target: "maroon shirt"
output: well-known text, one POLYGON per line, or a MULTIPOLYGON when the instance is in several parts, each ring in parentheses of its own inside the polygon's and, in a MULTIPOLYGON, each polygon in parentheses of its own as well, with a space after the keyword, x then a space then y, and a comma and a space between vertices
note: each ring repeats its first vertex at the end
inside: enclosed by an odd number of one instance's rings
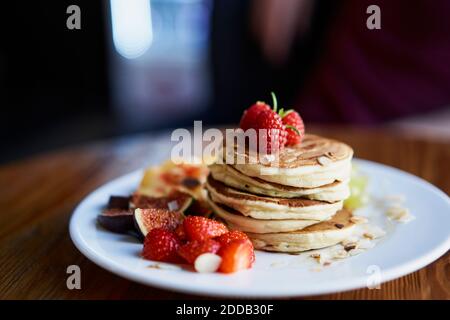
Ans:
POLYGON ((349 0, 344 2, 328 32, 324 52, 298 100, 297 107, 306 121, 337 122, 349 122, 369 124, 397 117, 429 111, 450 104, 450 0, 419 0, 415 1, 403 0, 349 0), (381 30, 369 30, 366 26, 366 21, 369 16, 366 12, 367 6, 377 4, 381 10, 381 30))

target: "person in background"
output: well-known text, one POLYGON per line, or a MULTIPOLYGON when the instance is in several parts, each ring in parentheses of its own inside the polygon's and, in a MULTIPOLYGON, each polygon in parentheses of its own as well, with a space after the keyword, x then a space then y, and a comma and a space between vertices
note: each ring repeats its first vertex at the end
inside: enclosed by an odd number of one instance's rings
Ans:
MULTIPOLYGON (((249 36, 246 41, 255 46, 239 65, 246 69, 242 76, 247 83, 259 82, 261 88, 267 91, 274 88, 282 93, 281 99, 286 96, 306 121, 332 123, 376 124, 407 116, 426 113, 450 106, 450 21, 447 16, 450 11, 450 2, 446 0, 425 1, 389 0, 345 0, 329 4, 313 0, 252 0, 248 6, 249 36), (381 9, 381 29, 368 30, 366 21, 370 14, 366 13, 367 7, 374 4, 381 9), (282 87, 277 88, 279 82, 282 87)), ((239 87, 234 83, 235 93, 251 89, 251 85, 243 84, 239 87)), ((248 103, 243 98, 239 103, 248 103)))
MULTIPOLYGON (((450 21, 447 16, 450 11, 450 2, 445 0, 428 1, 422 0, 412 2, 405 0, 386 1, 347 0, 342 2, 333 22, 329 25, 322 53, 305 86, 299 89, 299 95, 294 105, 301 110, 303 116, 309 120, 325 122, 348 122, 369 124, 404 116, 438 109, 450 104, 450 21), (366 27, 367 9, 373 3, 381 8, 381 29, 370 30, 366 27)), ((290 48, 296 36, 302 36, 307 30, 315 0, 258 0, 253 2, 252 26, 266 58, 273 64, 279 65, 285 62, 290 48)))

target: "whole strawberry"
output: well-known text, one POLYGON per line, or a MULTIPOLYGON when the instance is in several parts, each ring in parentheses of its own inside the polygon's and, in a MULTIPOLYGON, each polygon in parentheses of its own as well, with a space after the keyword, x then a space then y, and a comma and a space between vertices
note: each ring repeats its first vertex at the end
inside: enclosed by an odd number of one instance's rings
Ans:
POLYGON ((177 262, 180 260, 177 252, 180 246, 180 241, 173 232, 160 228, 155 228, 150 231, 145 238, 143 250, 141 254, 143 258, 150 260, 168 262, 177 262))
POLYGON ((269 154, 275 153, 283 148, 286 142, 286 132, 285 127, 280 116, 276 113, 272 111, 264 111, 259 113, 256 120, 255 127, 258 133, 258 151, 269 154), (261 145, 262 142, 266 145, 261 145))
POLYGON ((223 224, 215 220, 210 219, 200 216, 187 216, 183 222, 184 230, 189 241, 190 240, 195 240, 202 241, 210 238, 214 238, 222 235, 228 232, 227 227, 223 224))
POLYGON ((286 128, 287 136, 286 145, 293 145, 301 143, 305 132, 305 129, 303 121, 299 114, 296 111, 290 110, 285 112, 285 114, 282 118, 283 123, 286 128))
POLYGON ((240 128, 244 130, 244 131, 248 129, 253 128, 253 126, 256 122, 256 119, 260 112, 265 111, 269 111, 271 110, 270 106, 263 102, 259 101, 246 110, 244 112, 241 119, 240 124, 240 128))
POLYGON ((266 104, 262 102, 258 102, 245 111, 240 122, 240 128, 244 130, 255 129, 257 133, 257 144, 259 152, 268 154, 275 153, 283 148, 286 142, 286 138, 287 134, 280 115, 277 111, 277 102, 275 94, 272 92, 273 104, 273 110, 266 104))

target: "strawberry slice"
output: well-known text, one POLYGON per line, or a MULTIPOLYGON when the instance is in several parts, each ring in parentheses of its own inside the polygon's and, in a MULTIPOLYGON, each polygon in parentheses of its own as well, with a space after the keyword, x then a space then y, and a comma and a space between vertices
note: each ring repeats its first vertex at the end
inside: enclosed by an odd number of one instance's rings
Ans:
POLYGON ((228 244, 233 241, 239 240, 243 240, 247 241, 251 244, 252 244, 250 240, 247 235, 243 232, 238 230, 233 230, 229 232, 222 235, 215 239, 223 246, 224 246, 228 244))
POLYGON ((180 260, 177 252, 180 246, 180 241, 173 232, 161 228, 157 228, 150 231, 145 238, 143 250, 141 254, 143 258, 150 260, 166 262, 179 262, 180 260))
POLYGON ((202 241, 210 238, 214 238, 222 235, 228 232, 227 227, 223 224, 217 221, 203 217, 199 216, 187 216, 183 222, 184 230, 189 240, 195 240, 202 241))
POLYGON ((253 246, 246 240, 235 240, 222 247, 218 253, 222 258, 221 264, 219 268, 219 272, 226 273, 233 273, 242 270, 248 269, 252 266, 254 259, 254 253, 253 246))
POLYGON ((193 264, 198 256, 204 253, 217 253, 220 248, 220 243, 212 239, 208 239, 204 241, 191 241, 181 246, 178 251, 179 256, 185 259, 188 263, 193 264))
MULTIPOLYGON (((240 240, 246 241, 251 245, 252 249, 254 249, 253 244, 249 238, 244 232, 237 230, 233 230, 215 239, 221 244, 222 248, 223 247, 230 243, 230 242, 240 240)), ((255 260, 255 255, 253 251, 252 260, 252 264, 255 260)))
POLYGON ((184 242, 188 240, 187 239, 186 233, 185 233, 183 224, 181 224, 174 230, 175 234, 178 238, 179 239, 184 242))

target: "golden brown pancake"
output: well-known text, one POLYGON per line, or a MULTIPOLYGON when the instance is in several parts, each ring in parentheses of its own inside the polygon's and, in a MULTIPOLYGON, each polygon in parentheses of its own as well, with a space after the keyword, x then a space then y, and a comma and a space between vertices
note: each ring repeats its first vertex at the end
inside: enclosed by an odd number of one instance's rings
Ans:
POLYGON ((342 201, 339 201, 331 203, 320 201, 301 198, 279 198, 255 195, 231 188, 209 176, 207 180, 206 187, 213 202, 225 205, 234 209, 246 216, 258 219, 299 219, 316 220, 321 221, 330 217, 335 214, 338 210, 342 208, 342 201))
POLYGON ((347 180, 350 176, 351 164, 351 159, 353 155, 353 151, 351 147, 341 142, 314 135, 306 134, 304 139, 301 144, 286 147, 277 154, 268 156, 256 157, 247 149, 243 148, 242 151, 237 145, 227 149, 223 154, 226 160, 229 151, 231 151, 231 159, 235 159, 231 165, 245 175, 262 179, 262 180, 294 187, 307 188, 312 188, 326 185, 334 182, 347 180))
POLYGON ((207 183, 218 192, 225 196, 235 198, 241 200, 250 200, 259 201, 278 204, 293 207, 304 207, 318 205, 324 203, 320 201, 301 198, 280 198, 261 196, 256 195, 248 193, 237 191, 236 192, 231 188, 227 186, 223 183, 216 180, 210 175, 207 179, 207 183))
POLYGON ((253 242, 256 249, 271 251, 286 252, 297 252, 321 248, 337 244, 351 235, 355 224, 350 219, 353 215, 349 210, 342 209, 335 214, 330 220, 324 221, 307 227, 301 230, 282 233, 266 233, 262 234, 254 233, 247 233, 253 242))
POLYGON ((349 196, 349 192, 348 181, 335 181, 326 185, 314 188, 304 188, 294 187, 266 181, 260 178, 247 176, 232 166, 224 164, 214 164, 209 166, 210 172, 214 179, 219 181, 230 187, 254 194, 272 197, 291 198, 304 198, 323 201, 332 202, 344 200, 349 196))
POLYGON ((229 207, 215 203, 209 198, 209 203, 213 209, 214 213, 219 217, 232 229, 236 229, 244 232, 261 233, 266 233, 287 232, 301 230, 311 225, 319 223, 321 221, 301 219, 297 220, 276 220, 274 219, 270 220, 256 219, 244 216, 235 210, 229 207))
MULTIPOLYGON (((299 144, 291 146, 285 146, 278 155, 280 160, 277 166, 279 168, 296 168, 308 166, 321 165, 318 158, 322 156, 329 158, 332 162, 336 162, 348 159, 353 153, 352 148, 346 144, 338 141, 311 134, 305 134, 303 141, 299 144)), ((237 145, 233 146, 235 157, 239 155, 249 159, 250 155, 248 148, 244 149, 245 154, 240 154, 237 145)), ((259 164, 270 166, 269 164, 265 164, 266 159, 257 158, 259 164)), ((267 159, 271 159, 269 155, 267 159)))

